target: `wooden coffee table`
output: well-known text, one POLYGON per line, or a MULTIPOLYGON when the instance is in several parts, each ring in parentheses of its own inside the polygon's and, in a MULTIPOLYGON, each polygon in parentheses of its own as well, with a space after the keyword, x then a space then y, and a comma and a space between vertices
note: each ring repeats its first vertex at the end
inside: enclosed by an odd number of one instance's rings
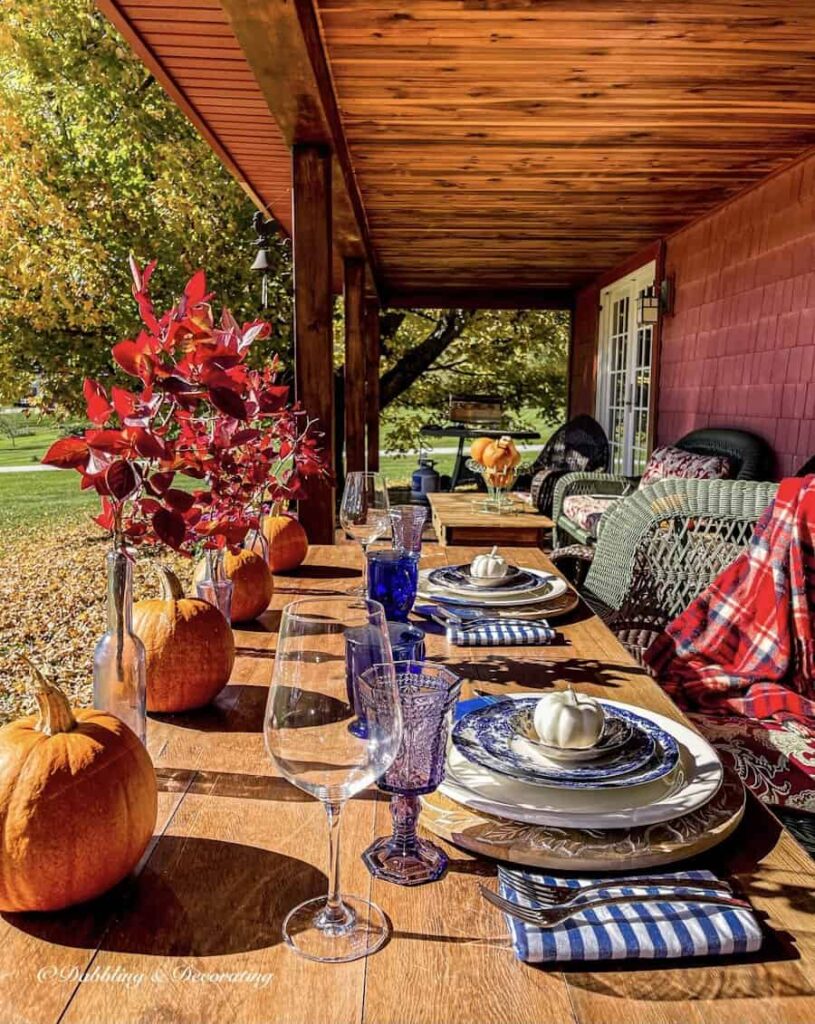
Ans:
POLYGON ((548 540, 553 523, 550 518, 532 510, 530 506, 517 502, 515 511, 499 514, 481 511, 480 507, 486 499, 486 494, 481 492, 461 493, 432 492, 427 495, 430 502, 432 523, 441 545, 464 544, 511 544, 517 546, 544 547, 544 541, 548 540))

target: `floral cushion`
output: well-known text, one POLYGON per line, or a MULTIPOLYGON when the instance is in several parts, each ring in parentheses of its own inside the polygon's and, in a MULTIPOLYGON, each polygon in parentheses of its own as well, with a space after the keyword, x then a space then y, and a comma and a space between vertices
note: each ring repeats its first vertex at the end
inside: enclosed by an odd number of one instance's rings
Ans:
POLYGON ((734 769, 746 787, 767 804, 815 812, 815 731, 800 719, 782 722, 750 719, 738 716, 717 716, 691 712, 688 716, 718 751, 724 763, 734 769))
POLYGON ((619 500, 616 496, 602 496, 581 494, 568 496, 563 501, 563 513, 566 517, 593 537, 597 538, 597 531, 601 517, 608 508, 619 500))
POLYGON ((640 481, 640 487, 670 478, 699 479, 723 479, 731 476, 732 466, 730 459, 725 456, 695 454, 672 446, 661 446, 653 450, 640 481))

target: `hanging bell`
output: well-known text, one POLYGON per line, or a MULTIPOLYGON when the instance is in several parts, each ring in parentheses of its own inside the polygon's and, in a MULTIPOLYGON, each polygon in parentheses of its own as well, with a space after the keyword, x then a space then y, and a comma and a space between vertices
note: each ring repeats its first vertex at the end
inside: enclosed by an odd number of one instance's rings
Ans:
POLYGON ((272 268, 269 260, 269 254, 268 250, 260 247, 250 270, 261 272, 267 272, 272 268))

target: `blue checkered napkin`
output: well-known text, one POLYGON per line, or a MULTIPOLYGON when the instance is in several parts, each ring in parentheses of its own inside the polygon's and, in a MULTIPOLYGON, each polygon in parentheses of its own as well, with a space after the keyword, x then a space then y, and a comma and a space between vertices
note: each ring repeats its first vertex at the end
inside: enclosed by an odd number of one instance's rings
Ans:
MULTIPOLYGON (((699 956, 744 954, 759 950, 762 940, 761 929, 753 913, 746 909, 679 901, 676 896, 667 897, 664 903, 636 903, 636 893, 658 893, 655 888, 619 889, 624 884, 636 886, 636 875, 623 879, 608 879, 613 889, 603 891, 603 895, 632 894, 632 903, 591 910, 591 903, 596 894, 586 897, 586 910, 551 929, 541 929, 505 914, 515 953, 520 960, 530 963, 635 959, 664 959, 699 956)), ((523 907, 539 907, 537 903, 518 893, 512 884, 512 875, 525 875, 545 884, 570 886, 576 889, 602 879, 562 878, 500 867, 499 872, 500 894, 523 907)), ((666 882, 673 883, 688 880, 690 888, 693 879, 714 879, 715 875, 705 870, 664 875, 666 882)), ((689 889, 688 898, 699 894, 699 890, 689 889)))
POLYGON ((447 640, 454 645, 476 647, 534 645, 544 645, 549 643, 555 638, 555 631, 543 623, 510 623, 496 620, 491 622, 475 625, 463 626, 449 624, 446 631, 447 640))

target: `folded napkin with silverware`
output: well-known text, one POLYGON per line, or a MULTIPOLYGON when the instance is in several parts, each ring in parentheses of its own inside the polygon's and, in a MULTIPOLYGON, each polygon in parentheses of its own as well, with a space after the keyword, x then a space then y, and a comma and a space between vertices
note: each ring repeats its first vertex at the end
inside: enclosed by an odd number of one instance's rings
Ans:
POLYGON ((506 614, 501 615, 467 607, 458 607, 454 610, 437 605, 418 605, 413 608, 416 613, 445 627, 448 641, 459 646, 495 646, 540 645, 550 643, 556 635, 546 619, 516 617, 506 614))
POLYGON ((599 879, 555 877, 528 870, 500 868, 499 873, 500 896, 490 900, 505 910, 516 956, 527 963, 637 959, 656 959, 752 953, 761 947, 762 930, 750 906, 733 894, 731 888, 707 871, 689 871, 660 875, 638 876, 599 879), (502 900, 514 905, 525 920, 512 916, 502 900), (574 890, 573 895, 558 888, 574 890))
POLYGON ((531 622, 494 619, 487 619, 458 625, 448 624, 446 628, 446 639, 454 645, 478 647, 497 646, 541 645, 551 643, 556 633, 545 620, 531 622))

